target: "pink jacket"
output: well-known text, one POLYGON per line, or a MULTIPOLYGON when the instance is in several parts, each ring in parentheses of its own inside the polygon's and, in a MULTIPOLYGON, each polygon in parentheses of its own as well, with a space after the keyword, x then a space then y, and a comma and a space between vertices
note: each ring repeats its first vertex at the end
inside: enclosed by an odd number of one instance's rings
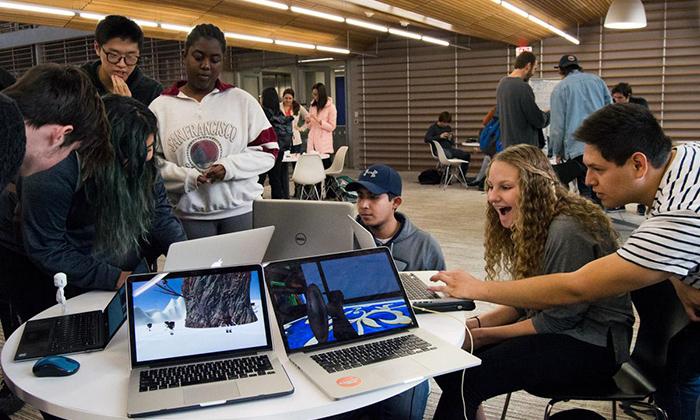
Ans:
POLYGON ((313 122, 309 119, 306 124, 309 129, 307 144, 307 153, 314 151, 321 153, 326 153, 331 154, 334 152, 333 145, 333 132, 336 127, 336 123, 337 111, 330 97, 329 97, 325 107, 319 111, 315 106, 309 107, 309 115, 319 118, 320 124, 313 122))

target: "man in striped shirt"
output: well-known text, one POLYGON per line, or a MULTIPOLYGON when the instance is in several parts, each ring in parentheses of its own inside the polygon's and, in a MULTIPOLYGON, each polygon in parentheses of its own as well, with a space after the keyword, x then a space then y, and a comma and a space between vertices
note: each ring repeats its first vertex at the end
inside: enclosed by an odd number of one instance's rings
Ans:
POLYGON ((515 282, 483 282, 464 272, 456 271, 438 273, 432 280, 442 280, 446 285, 431 288, 455 296, 519 307, 539 309, 596 300, 617 295, 670 279, 691 322, 671 341, 664 381, 657 393, 657 399, 669 413, 671 419, 694 419, 697 399, 700 394, 700 145, 688 144, 673 146, 652 114, 641 106, 632 104, 612 104, 601 109, 585 120, 573 136, 585 143, 584 162, 588 168, 586 183, 591 186, 606 208, 615 207, 629 203, 642 203, 652 208, 648 217, 617 252, 589 263, 575 272, 546 275, 515 282))

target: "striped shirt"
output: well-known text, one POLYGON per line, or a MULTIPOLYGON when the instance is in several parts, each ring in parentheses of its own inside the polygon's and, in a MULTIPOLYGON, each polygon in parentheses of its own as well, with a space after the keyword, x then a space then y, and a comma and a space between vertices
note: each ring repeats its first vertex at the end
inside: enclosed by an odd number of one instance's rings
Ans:
POLYGON ((687 284, 700 290, 700 145, 685 144, 676 147, 676 157, 664 174, 656 194, 649 217, 635 230, 623 246, 618 251, 618 255, 626 260, 648 269, 663 271, 677 275, 687 284))

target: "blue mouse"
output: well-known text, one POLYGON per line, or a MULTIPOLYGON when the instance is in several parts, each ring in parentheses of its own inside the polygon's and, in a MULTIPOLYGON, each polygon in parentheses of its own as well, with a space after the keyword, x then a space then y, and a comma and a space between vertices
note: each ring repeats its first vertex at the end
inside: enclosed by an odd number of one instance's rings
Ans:
POLYGON ((77 372, 80 366, 79 362, 73 359, 63 356, 48 356, 40 359, 35 363, 32 370, 35 376, 40 377, 47 377, 68 376, 77 372))

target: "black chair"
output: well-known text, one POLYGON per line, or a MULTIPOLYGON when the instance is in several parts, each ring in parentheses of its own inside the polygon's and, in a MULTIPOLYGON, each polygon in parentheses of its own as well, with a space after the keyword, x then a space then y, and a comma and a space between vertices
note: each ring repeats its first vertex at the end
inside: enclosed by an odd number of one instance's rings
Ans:
MULTIPOLYGON (((550 399, 545 411, 544 419, 548 420, 554 404, 572 400, 611 401, 613 420, 617 417, 617 402, 622 402, 624 407, 639 406, 652 409, 657 418, 668 419, 666 413, 654 403, 653 396, 666 364, 666 358, 669 342, 674 335, 687 325, 688 319, 670 281, 665 281, 630 293, 639 317, 639 327, 633 351, 629 361, 624 363, 610 382, 593 387, 562 389, 549 389, 545 386, 537 389, 526 389, 527 392, 538 397, 550 399)), ((504 405, 502 419, 505 418, 510 398, 509 394, 504 405)))

